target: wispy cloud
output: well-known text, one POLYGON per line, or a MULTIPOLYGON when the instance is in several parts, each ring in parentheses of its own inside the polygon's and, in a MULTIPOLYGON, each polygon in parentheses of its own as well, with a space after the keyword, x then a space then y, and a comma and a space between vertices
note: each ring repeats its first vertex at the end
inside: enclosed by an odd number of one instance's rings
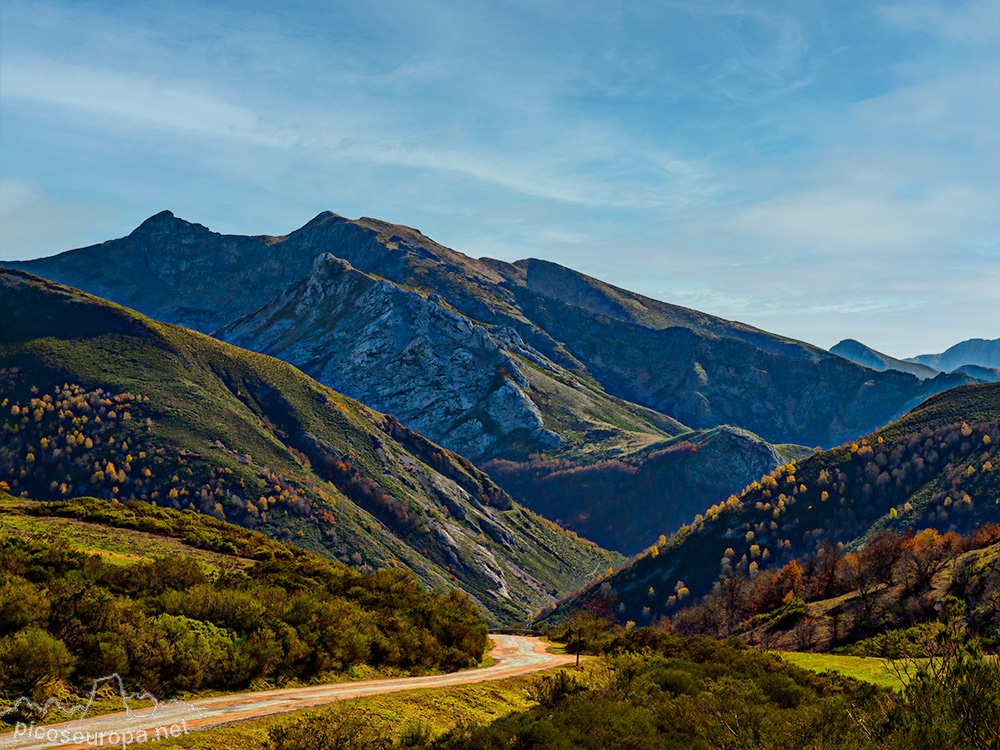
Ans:
POLYGON ((266 130, 258 114, 245 107, 229 103, 196 83, 171 80, 154 80, 144 76, 93 67, 63 64, 51 59, 11 56, 3 59, 3 84, 0 95, 3 99, 47 105, 57 108, 70 108, 143 123, 160 128, 204 135, 235 138, 265 145, 287 145, 287 141, 266 130))
POLYGON ((1000 27, 997 0, 871 4, 752 3, 742 0, 609 5, 596 0, 459 4, 430 0, 375 0, 367 4, 291 0, 280 7, 261 3, 133 2, 127 6, 59 0, 2 0, 0 174, 5 181, 3 255, 23 257, 58 241, 38 223, 48 211, 79 220, 81 243, 94 240, 93 202, 117 222, 106 236, 122 235, 147 213, 167 208, 223 231, 279 233, 295 228, 323 208, 417 225, 436 239, 474 255, 547 257, 627 287, 828 345, 861 329, 940 336, 917 349, 943 348, 972 327, 956 313, 955 299, 983 307, 996 297, 982 280, 996 279, 1000 156, 1000 59, 994 41, 1000 27))
POLYGON ((60 199, 44 193, 33 183, 21 179, 5 178, 0 180, 0 262, 50 255, 68 249, 82 237, 91 237, 94 242, 109 238, 106 233, 112 231, 118 218, 107 207, 79 199, 60 199))
POLYGON ((956 2, 944 4, 925 2, 894 3, 880 7, 878 11, 885 20, 902 29, 909 31, 920 31, 936 35, 944 35, 962 42, 982 42, 1000 38, 1000 6, 993 0, 968 0, 964 2, 956 2))

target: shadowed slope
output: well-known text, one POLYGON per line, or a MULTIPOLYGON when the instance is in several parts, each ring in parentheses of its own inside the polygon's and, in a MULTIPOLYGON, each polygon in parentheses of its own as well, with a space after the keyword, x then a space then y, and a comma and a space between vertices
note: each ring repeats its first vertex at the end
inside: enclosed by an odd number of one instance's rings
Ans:
POLYGON ((41 499, 85 493, 107 498, 136 498, 215 515, 357 565, 409 567, 430 587, 464 589, 497 618, 519 620, 558 593, 575 588, 614 557, 520 508, 479 469, 387 417, 326 388, 284 362, 232 346, 179 327, 154 322, 137 313, 68 288, 17 272, 0 273, 0 354, 4 441, 0 449, 0 471, 13 490, 41 499))

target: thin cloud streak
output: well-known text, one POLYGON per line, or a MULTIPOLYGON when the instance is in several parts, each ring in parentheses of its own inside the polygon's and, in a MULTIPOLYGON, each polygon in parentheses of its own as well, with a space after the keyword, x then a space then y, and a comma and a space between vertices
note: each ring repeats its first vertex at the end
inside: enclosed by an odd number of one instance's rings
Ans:
MULTIPOLYGON (((34 190, 32 205, 79 216, 81 239, 110 220, 121 222, 101 238, 125 234, 144 216, 164 207, 221 231, 283 233, 324 209, 415 225, 437 240, 475 256, 548 258, 637 291, 818 342, 902 326, 909 341, 932 336, 920 350, 944 349, 976 324, 952 314, 955 299, 986 310, 997 296, 978 280, 995 278, 999 267, 1000 59, 994 44, 999 3, 837 4, 667 3, 609 8, 605 3, 509 2, 485 6, 382 0, 369 4, 291 2, 278 11, 261 3, 133 3, 129 4, 2 0, 0 177, 34 190), (72 212, 83 194, 106 206, 100 222, 72 212)), ((21 258, 47 244, 31 231, 32 213, 23 208, 7 216, 0 256, 21 258)))

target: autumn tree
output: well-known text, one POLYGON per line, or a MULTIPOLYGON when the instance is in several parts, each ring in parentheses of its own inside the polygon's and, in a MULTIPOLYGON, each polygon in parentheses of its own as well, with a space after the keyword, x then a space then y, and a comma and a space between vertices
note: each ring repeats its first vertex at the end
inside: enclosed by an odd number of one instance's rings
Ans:
POLYGON ((910 539, 904 548, 903 563, 907 586, 911 591, 920 592, 930 587, 933 577, 947 565, 948 560, 947 551, 953 540, 947 535, 942 537, 936 530, 928 528, 910 539))

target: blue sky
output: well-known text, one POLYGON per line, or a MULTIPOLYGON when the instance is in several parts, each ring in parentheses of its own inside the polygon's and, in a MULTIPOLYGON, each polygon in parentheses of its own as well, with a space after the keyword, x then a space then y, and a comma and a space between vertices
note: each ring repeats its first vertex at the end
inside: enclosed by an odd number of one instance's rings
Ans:
POLYGON ((547 258, 629 289, 828 347, 849 336, 898 357, 940 351, 962 339, 1000 335, 1000 0, 960 2, 546 2, 288 2, 284 3, 0 0, 0 260, 36 257, 125 235, 149 215, 164 209, 224 233, 282 235, 327 209, 352 218, 364 215, 417 227, 435 240, 473 256, 547 258))

